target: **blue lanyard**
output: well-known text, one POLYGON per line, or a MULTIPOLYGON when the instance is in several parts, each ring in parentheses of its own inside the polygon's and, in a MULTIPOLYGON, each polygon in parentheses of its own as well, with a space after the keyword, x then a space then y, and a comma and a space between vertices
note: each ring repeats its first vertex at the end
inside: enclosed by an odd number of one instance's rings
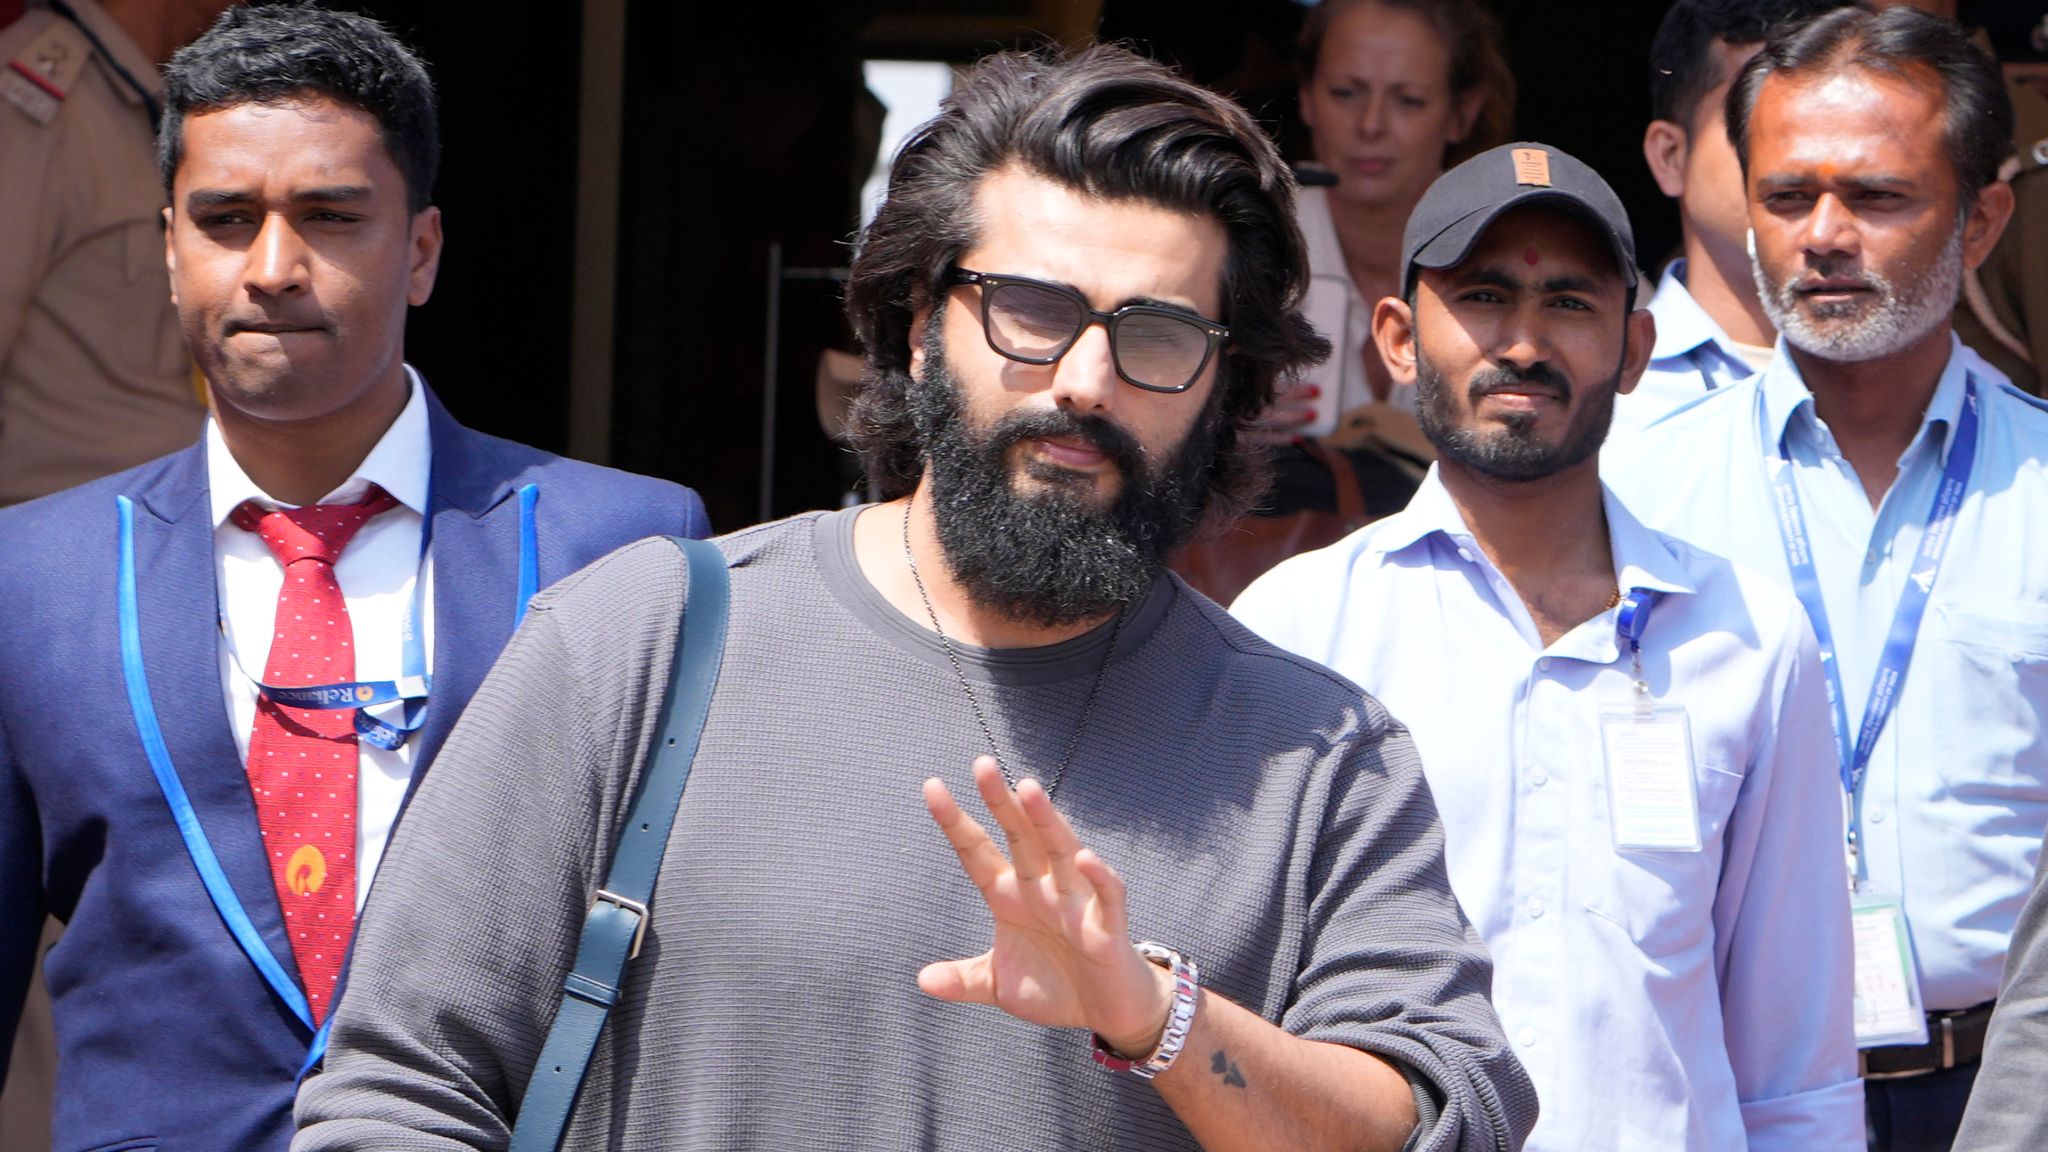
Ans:
MULTIPOLYGON (((117 496, 118 532, 117 602, 119 639, 124 684, 141 745, 203 885, 229 931, 270 988, 314 1037, 301 1077, 324 1053, 327 1021, 316 1031, 305 995, 261 937, 224 872, 171 759, 149 688, 141 645, 134 546, 134 506, 129 496, 117 496)), ((514 626, 522 621, 537 578, 537 537, 533 514, 538 495, 535 484, 520 488, 520 592, 514 626)), ((416 638, 417 629, 408 629, 408 649, 416 638)), ((419 659, 424 676, 423 644, 419 659)))
POLYGON ((1974 379, 1966 379, 1962 410, 1951 437, 1948 458, 1930 510, 1918 553, 1897 605, 1871 688, 1861 727, 1851 747, 1845 697, 1835 646, 1802 509, 1782 435, 1766 458, 1775 488, 1777 519, 1795 593, 1805 609, 1816 634, 1830 704, 1842 786, 1856 804, 1847 828, 1852 857, 1857 849, 1861 786, 1878 737, 1894 708, 1917 642, 1917 633, 1952 535, 1953 519, 1964 498, 1977 447, 1978 405, 1974 379))
POLYGON ((401 624, 401 676, 396 681, 355 681, 318 685, 294 686, 275 685, 249 674, 242 664, 226 627, 226 612, 220 613, 231 659, 262 696, 283 707, 320 711, 354 709, 353 726, 358 737, 385 751, 397 751, 423 723, 431 684, 419 621, 423 618, 427 558, 432 536, 432 492, 430 486, 425 504, 430 514, 423 516, 414 588, 401 624), (403 717, 395 724, 370 715, 368 708, 403 700, 403 717))
MULTIPOLYGON (((423 723, 432 680, 428 669, 420 621, 424 615, 425 566, 431 541, 432 520, 423 516, 414 590, 401 624, 401 674, 398 680, 346 682, 295 687, 272 684, 241 670, 263 696, 282 706, 310 710, 354 709, 353 728, 360 738, 385 751, 397 751, 423 723), (395 723, 370 715, 369 708, 403 700, 403 716, 395 723)), ((520 533, 519 589, 515 627, 522 622, 528 602, 538 590, 538 562, 534 523, 538 486, 529 483, 518 490, 520 533)), ((231 640, 227 647, 238 668, 242 667, 231 640)), ((431 487, 425 505, 432 509, 431 487)))

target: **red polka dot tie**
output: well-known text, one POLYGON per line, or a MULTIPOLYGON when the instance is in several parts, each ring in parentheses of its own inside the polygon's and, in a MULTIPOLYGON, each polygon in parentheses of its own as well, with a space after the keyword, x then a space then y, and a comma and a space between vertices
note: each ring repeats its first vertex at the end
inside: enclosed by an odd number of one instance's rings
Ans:
MULTIPOLYGON (((309 710, 280 706, 259 694, 248 754, 248 777, 287 932, 316 1025, 327 1017, 355 920, 356 878, 357 741, 353 709, 309 710)), ((237 507, 231 518, 236 525, 259 535, 285 567, 264 681, 281 687, 344 683, 355 679, 352 625, 333 567, 343 548, 368 519, 398 504, 394 498, 373 485, 362 503, 267 510, 249 501, 237 507)))

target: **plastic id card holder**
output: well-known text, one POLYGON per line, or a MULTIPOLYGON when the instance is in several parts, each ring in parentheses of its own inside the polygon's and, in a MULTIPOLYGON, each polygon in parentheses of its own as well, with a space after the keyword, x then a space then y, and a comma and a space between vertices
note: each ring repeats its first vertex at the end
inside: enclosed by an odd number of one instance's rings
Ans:
POLYGON ((1852 927, 1854 947, 1854 1022, 1858 1047, 1926 1044, 1930 1038, 1913 971, 1908 930, 1898 898, 1885 891, 1865 884, 1852 895, 1852 927))
POLYGON ((1702 850, 1688 714, 1681 705, 1607 709, 1600 716, 1611 829, 1616 850, 1696 852, 1702 850))

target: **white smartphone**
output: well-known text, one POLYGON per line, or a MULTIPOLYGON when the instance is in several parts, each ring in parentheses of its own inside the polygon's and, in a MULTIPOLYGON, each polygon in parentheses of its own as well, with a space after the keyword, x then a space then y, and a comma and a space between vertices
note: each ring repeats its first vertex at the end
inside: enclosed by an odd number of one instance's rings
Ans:
POLYGON ((1299 379, 1301 383, 1315 386, 1319 392, 1310 402, 1314 410, 1314 418, 1299 430, 1306 436, 1320 437, 1335 432, 1341 410, 1344 370, 1351 353, 1347 326, 1350 313, 1348 283, 1343 276, 1313 275, 1302 305, 1303 316, 1332 344, 1332 353, 1324 362, 1304 370, 1299 379))

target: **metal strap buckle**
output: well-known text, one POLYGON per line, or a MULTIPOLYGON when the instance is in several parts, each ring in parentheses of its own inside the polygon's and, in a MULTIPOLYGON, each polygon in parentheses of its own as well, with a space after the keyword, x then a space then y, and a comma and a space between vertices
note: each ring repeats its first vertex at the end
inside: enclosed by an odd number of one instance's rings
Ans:
POLYGON ((607 890, 599 890, 594 897, 592 907, 593 912, 599 903, 611 903, 620 908, 635 913, 638 918, 629 959, 635 958, 639 955, 648 925, 649 917, 649 909, 645 903, 628 898, 607 890))
POLYGON ((1953 1068, 1956 1064, 1955 1053, 1954 1016, 1945 1014, 1940 1018, 1941 1052, 1940 1069, 1945 1070, 1953 1068))

